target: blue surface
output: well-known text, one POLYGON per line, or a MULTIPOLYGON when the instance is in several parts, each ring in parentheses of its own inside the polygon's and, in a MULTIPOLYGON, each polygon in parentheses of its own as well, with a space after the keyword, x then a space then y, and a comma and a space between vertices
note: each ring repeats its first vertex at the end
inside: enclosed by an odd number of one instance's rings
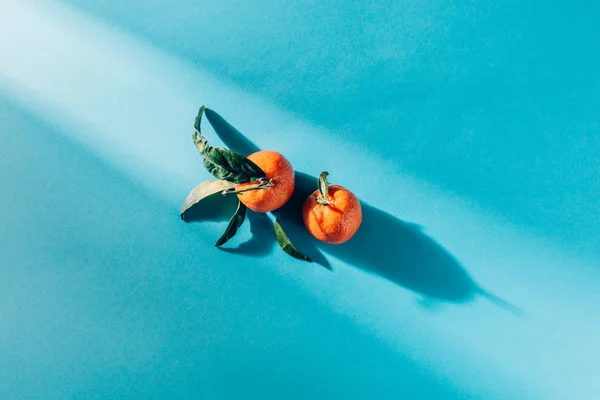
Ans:
POLYGON ((249 92, 256 93, 344 137, 364 143, 383 157, 399 159, 404 170, 459 194, 467 196, 521 223, 591 252, 596 250, 600 234, 588 220, 600 221, 598 206, 586 200, 600 188, 597 167, 600 156, 600 138, 598 134, 600 47, 595 25, 599 10, 564 2, 547 6, 542 2, 482 1, 454 6, 433 1, 385 1, 375 4, 360 2, 264 1, 259 8, 234 0, 212 3, 156 1, 136 2, 71 0, 75 4, 113 24, 124 27, 196 65, 200 65, 249 92))
POLYGON ((403 359, 346 320, 262 268, 209 248, 218 231, 201 232, 198 226, 181 224, 175 208, 158 200, 113 169, 104 165, 95 155, 70 143, 35 117, 3 102, 0 116, 4 127, 11 129, 11 135, 2 135, 2 187, 14 189, 2 192, 3 334, 0 396, 4 398, 248 398, 263 398, 366 397, 393 392, 418 391, 426 396, 460 398, 449 383, 441 383, 403 359), (197 256, 210 250, 209 257, 197 256))
POLYGON ((593 26, 599 15, 597 7, 576 8, 574 4, 483 2, 455 5, 431 1, 369 4, 313 1, 246 3, 148 2, 8 1, 0 6, 0 390, 0 399, 60 398, 353 399, 599 399, 600 350, 598 304, 600 195, 600 42, 593 26), (344 246, 330 246, 312 241, 295 221, 294 201, 282 211, 291 237, 318 262, 309 265, 287 258, 273 243, 270 218, 253 215, 224 252, 212 247, 225 223, 184 224, 178 217, 180 203, 194 185, 209 178, 189 138, 196 108, 205 102, 219 114, 207 113, 212 123, 224 125, 218 114, 240 130, 218 135, 208 128, 209 139, 247 153, 261 147, 283 151, 298 171, 298 200, 302 199, 321 170, 329 170, 331 180, 351 188, 363 201, 364 223, 356 237, 344 246))

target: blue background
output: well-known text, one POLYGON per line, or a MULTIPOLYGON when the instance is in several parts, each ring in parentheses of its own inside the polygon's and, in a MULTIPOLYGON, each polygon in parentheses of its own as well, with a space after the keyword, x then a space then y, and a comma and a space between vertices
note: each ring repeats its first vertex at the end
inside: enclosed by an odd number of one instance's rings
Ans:
MULTIPOLYGON (((0 398, 235 398, 595 399, 600 397, 600 320, 598 314, 600 191, 600 37, 597 33, 598 7, 583 3, 398 1, 394 2, 247 2, 138 1, 6 1, 0 5, 0 398), (328 169, 331 181, 349 187, 364 201, 365 221, 356 238, 343 247, 316 245, 290 222, 290 235, 321 263, 305 264, 285 256, 273 243, 268 220, 253 215, 224 252, 213 247, 226 223, 183 224, 178 215, 181 203, 191 188, 209 177, 191 143, 191 124, 199 105, 207 104, 258 146, 282 151, 309 179, 328 169)), ((220 137, 207 127, 208 139, 248 152, 238 136, 220 137)))

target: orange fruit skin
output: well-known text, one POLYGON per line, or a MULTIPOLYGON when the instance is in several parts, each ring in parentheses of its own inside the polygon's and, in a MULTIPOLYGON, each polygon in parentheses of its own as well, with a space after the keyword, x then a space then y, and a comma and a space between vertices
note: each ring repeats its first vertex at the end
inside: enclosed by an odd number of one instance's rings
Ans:
POLYGON ((338 185, 330 185, 327 198, 331 203, 328 205, 319 204, 316 199, 321 193, 317 190, 312 193, 305 201, 303 207, 303 220, 306 227, 311 234, 320 241, 333 244, 340 244, 349 240, 356 232, 359 228, 362 221, 362 212, 360 202, 356 196, 351 192, 343 187, 338 185))
MULTIPOLYGON (((285 204, 293 194, 295 186, 295 176, 293 168, 289 161, 282 155, 275 151, 265 150, 253 153, 247 157, 263 170, 266 175, 266 180, 272 180, 274 186, 263 189, 249 191, 237 194, 240 201, 250 209, 257 212, 265 213, 279 208, 285 204)), ((257 182, 248 182, 236 185, 235 191, 256 186, 257 182)))

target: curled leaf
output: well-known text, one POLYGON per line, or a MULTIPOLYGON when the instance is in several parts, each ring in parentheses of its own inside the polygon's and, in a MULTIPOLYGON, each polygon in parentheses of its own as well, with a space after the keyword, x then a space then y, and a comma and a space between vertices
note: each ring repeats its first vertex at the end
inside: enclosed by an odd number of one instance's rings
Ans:
POLYGON ((320 194, 323 198, 326 198, 328 194, 329 186, 329 182, 328 184, 327 176, 330 174, 324 170, 319 176, 318 181, 318 187, 320 194))
POLYGON ((234 236, 244 221, 246 216, 246 206, 242 203, 238 201, 238 206, 236 211, 232 217, 224 233, 218 240, 215 245, 219 247, 224 244, 234 236))
POLYGON ((235 187, 235 184, 224 180, 207 180, 195 187, 186 198, 181 209, 180 216, 183 221, 188 222, 199 218, 194 218, 195 215, 198 214, 199 208, 203 208, 205 215, 210 216, 218 211, 222 211, 227 203, 229 196, 225 197, 220 194, 224 191, 235 187), (214 198, 215 202, 211 202, 214 198))
POLYGON ((201 133, 201 121, 205 108, 203 105, 199 110, 195 120, 194 127, 193 140, 198 150, 204 156, 204 164, 208 171, 216 178, 231 181, 237 183, 242 183, 264 178, 266 175, 264 171, 253 162, 244 156, 226 148, 220 148, 211 146, 201 133))
POLYGON ((274 229, 276 240, 279 245, 286 253, 295 258, 308 262, 312 262, 311 258, 301 253, 292 243, 286 234, 281 226, 278 217, 274 224, 274 229))
POLYGON ((194 143, 201 154, 203 154, 205 148, 208 144, 207 140, 202 136, 201 131, 201 122, 206 108, 203 104, 199 109, 196 117, 194 123, 194 131, 192 136, 194 143))
POLYGON ((194 127, 200 134, 201 130, 201 122, 204 112, 206 109, 206 107, 204 105, 200 107, 194 122, 194 127))

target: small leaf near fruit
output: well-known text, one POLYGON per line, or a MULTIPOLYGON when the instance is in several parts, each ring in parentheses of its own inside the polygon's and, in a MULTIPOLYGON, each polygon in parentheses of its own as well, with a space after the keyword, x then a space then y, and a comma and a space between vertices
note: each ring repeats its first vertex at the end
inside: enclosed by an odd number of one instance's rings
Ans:
POLYGON ((189 215, 193 210, 193 208, 201 206, 202 201, 214 195, 220 195, 224 191, 235 187, 235 184, 224 180, 216 180, 218 181, 208 180, 203 182, 194 188, 185 199, 180 215, 181 219, 186 222, 190 221, 189 215))
POLYGON ((308 262, 312 262, 311 258, 303 254, 298 250, 296 248, 286 234, 281 226, 278 217, 274 224, 274 229, 276 240, 279 245, 286 253, 295 258, 308 262))
POLYGON ((320 193, 322 197, 326 198, 328 194, 329 184, 327 180, 327 176, 330 174, 324 170, 319 176, 318 183, 318 188, 320 193))
POLYGON ((319 196, 315 197, 318 203, 323 205, 327 205, 332 204, 328 197, 329 189, 329 184, 327 178, 329 174, 327 171, 323 171, 319 176, 318 180, 318 184, 319 196))
POLYGON ((242 180, 244 180, 244 177, 240 177, 237 173, 227 170, 209 160, 209 159, 204 156, 203 163, 208 172, 215 177, 219 179, 225 180, 233 182, 238 183, 242 180))
POLYGON ((194 123, 194 127, 193 140, 198 150, 204 158, 204 164, 208 171, 218 179, 227 180, 236 183, 243 183, 257 180, 266 176, 265 172, 253 162, 241 154, 225 148, 212 147, 205 138, 201 135, 201 121, 205 108, 203 105, 199 110, 194 123))
POLYGON ((246 215, 246 206, 242 203, 238 201, 238 207, 235 213, 232 217, 224 233, 218 240, 215 245, 219 248, 221 246, 231 239, 237 232, 240 227, 243 223, 245 219, 246 215))
POLYGON ((257 180, 266 177, 265 172, 254 163, 240 154, 224 148, 217 148, 207 145, 203 154, 205 160, 204 164, 208 171, 214 176, 219 179, 223 179, 238 183, 243 183, 257 180))

